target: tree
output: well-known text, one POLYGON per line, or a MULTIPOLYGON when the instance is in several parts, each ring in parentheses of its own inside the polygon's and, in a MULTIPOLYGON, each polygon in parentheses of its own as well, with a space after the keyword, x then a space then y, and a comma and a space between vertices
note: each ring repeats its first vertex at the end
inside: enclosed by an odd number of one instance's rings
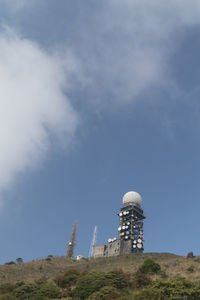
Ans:
POLYGON ((22 264, 23 263, 23 259, 19 257, 19 258, 16 259, 17 264, 22 264))
POLYGON ((159 264, 154 262, 154 261, 150 259, 146 259, 143 264, 139 269, 139 272, 146 274, 154 273, 158 273, 161 269, 160 265, 159 264))

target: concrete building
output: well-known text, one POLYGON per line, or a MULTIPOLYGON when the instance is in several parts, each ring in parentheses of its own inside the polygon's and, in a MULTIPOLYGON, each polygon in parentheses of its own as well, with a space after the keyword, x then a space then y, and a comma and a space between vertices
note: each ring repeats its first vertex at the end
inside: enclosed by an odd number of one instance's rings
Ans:
POLYGON ((143 220, 145 219, 142 208, 142 197, 138 193, 134 191, 130 191, 123 196, 122 201, 123 205, 120 210, 118 214, 119 218, 118 238, 108 239, 108 244, 104 245, 98 245, 93 247, 92 257, 94 258, 101 257, 105 257, 121 255, 133 253, 142 253, 144 249, 143 224, 143 220))

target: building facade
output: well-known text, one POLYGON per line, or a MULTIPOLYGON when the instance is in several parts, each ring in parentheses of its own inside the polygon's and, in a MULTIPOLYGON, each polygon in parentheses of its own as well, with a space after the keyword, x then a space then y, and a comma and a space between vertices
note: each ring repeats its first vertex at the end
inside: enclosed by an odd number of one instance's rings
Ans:
POLYGON ((133 253, 142 253, 144 249, 143 221, 145 218, 142 208, 142 199, 140 195, 136 192, 130 191, 123 196, 122 201, 123 205, 120 210, 118 214, 119 218, 118 238, 108 239, 108 244, 104 245, 97 245, 93 247, 92 258, 102 257, 107 257, 112 256, 123 255, 133 253))

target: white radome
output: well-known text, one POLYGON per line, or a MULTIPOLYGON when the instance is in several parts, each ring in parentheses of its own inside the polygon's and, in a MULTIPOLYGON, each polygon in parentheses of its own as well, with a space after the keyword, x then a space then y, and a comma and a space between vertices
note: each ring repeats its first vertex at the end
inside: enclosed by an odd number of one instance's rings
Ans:
POLYGON ((129 204, 135 204, 135 205, 140 207, 142 204, 142 198, 139 193, 138 193, 134 191, 130 191, 128 192, 123 196, 122 201, 124 205, 131 203, 129 204))

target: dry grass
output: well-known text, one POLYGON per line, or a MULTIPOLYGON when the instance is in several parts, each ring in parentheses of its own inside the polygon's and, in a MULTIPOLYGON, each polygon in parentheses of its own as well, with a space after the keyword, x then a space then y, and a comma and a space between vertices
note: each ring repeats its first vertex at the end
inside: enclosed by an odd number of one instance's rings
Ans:
POLYGON ((81 271, 102 271, 106 272, 115 269, 120 269, 126 272, 134 273, 144 261, 145 259, 150 258, 161 265, 162 273, 163 274, 154 276, 154 278, 161 277, 165 278, 182 277, 194 281, 200 280, 200 259, 197 257, 193 259, 187 259, 184 257, 166 253, 146 253, 144 254, 133 254, 122 256, 106 258, 102 258, 80 261, 69 261, 62 257, 54 257, 49 260, 44 259, 26 263, 15 265, 4 265, 0 266, 0 284, 7 282, 14 282, 18 281, 31 282, 42 277, 45 277, 49 280, 53 279, 56 275, 61 274, 72 268, 81 271), (191 267, 192 267, 192 272, 189 268, 191 267))

